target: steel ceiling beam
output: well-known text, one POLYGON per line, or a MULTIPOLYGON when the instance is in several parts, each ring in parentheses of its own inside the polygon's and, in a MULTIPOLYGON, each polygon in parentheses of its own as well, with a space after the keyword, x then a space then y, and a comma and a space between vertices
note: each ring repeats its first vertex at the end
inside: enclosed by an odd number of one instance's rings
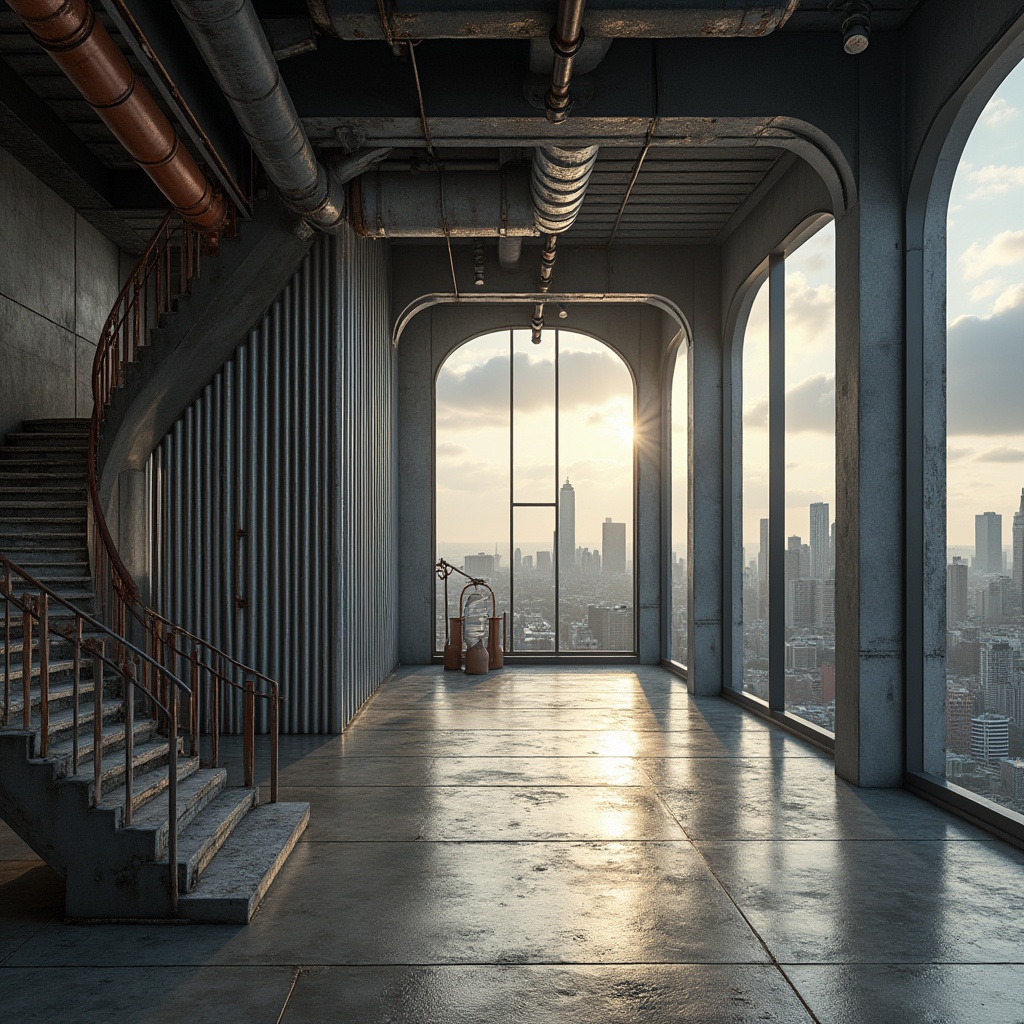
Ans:
MULTIPOLYGON (((589 4, 583 27, 590 38, 661 38, 743 36, 765 36, 783 26, 796 9, 800 0, 760 0, 687 0, 686 4, 664 0, 633 8, 617 0, 598 0, 589 4)), ((385 9, 390 35, 396 39, 523 39, 548 37, 556 12, 558 3, 535 3, 522 10, 512 11, 504 0, 464 0, 455 4, 441 0, 417 0, 416 4, 385 9)), ((379 11, 361 0, 308 0, 311 13, 320 31, 348 40, 381 40, 387 38, 379 11)))

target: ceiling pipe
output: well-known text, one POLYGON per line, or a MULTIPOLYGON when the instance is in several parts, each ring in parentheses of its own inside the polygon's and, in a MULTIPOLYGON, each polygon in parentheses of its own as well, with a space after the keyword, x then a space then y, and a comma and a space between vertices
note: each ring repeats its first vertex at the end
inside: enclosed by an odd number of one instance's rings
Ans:
POLYGON ((131 66, 99 20, 88 0, 7 0, 8 6, 22 19, 31 35, 61 69, 126 150, 178 212, 203 232, 214 234, 223 227, 228 213, 225 199, 182 144, 174 128, 144 84, 138 80, 131 66))
MULTIPOLYGON (((579 213, 598 154, 598 146, 564 146, 555 144, 539 147, 535 152, 532 168, 531 185, 536 225, 545 238, 542 255, 539 290, 546 294, 551 286, 557 254, 557 237, 571 227, 579 213)), ((586 39, 582 25, 585 0, 560 0, 556 22, 550 35, 553 58, 551 83, 545 98, 547 117, 552 124, 563 124, 567 119, 572 104, 570 88, 575 61, 586 39)), ((544 302, 537 302, 531 322, 533 344, 539 344, 544 326, 544 302)))
POLYGON ((250 0, 172 0, 217 83, 228 100, 246 137, 284 202, 314 227, 334 231, 344 220, 344 187, 317 159, 281 76, 270 46, 250 0))
POLYGON ((498 238, 499 242, 538 236, 528 170, 524 166, 508 165, 499 173, 474 171, 405 175, 375 171, 365 173, 351 183, 349 190, 349 217, 357 233, 365 237, 416 238, 498 238))

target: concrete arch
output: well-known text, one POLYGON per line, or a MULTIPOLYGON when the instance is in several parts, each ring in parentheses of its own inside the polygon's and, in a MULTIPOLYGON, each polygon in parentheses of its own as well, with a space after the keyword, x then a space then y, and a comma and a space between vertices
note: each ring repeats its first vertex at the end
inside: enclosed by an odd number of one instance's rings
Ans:
POLYGON ((946 224, 950 194, 967 143, 984 109, 1009 73, 1024 59, 1024 17, 1017 17, 1005 26, 966 75, 930 113, 913 165, 908 185, 905 215, 906 247, 906 593, 907 687, 906 743, 908 771, 944 776, 945 715, 946 415, 946 308, 947 252, 946 224))

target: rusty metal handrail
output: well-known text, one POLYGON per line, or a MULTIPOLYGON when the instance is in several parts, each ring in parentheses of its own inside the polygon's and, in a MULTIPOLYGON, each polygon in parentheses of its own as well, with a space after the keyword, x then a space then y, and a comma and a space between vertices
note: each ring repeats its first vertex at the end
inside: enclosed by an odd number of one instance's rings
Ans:
MULTIPOLYGON (((92 517, 92 546, 96 583, 103 616, 124 637, 135 627, 142 632, 142 644, 152 656, 170 652, 175 671, 180 656, 192 662, 192 683, 202 694, 205 680, 213 749, 213 767, 219 763, 220 689, 222 684, 242 693, 243 773, 246 786, 254 782, 255 697, 267 700, 269 712, 271 802, 278 800, 278 746, 281 697, 279 683, 169 619, 141 601, 136 582, 122 560, 106 522, 99 490, 99 453, 103 421, 117 389, 124 385, 127 366, 135 360, 161 316, 171 313, 177 300, 188 294, 200 274, 204 253, 216 251, 218 239, 198 230, 174 210, 164 217, 135 265, 105 322, 93 365, 92 382, 94 402, 88 448, 88 486, 92 517), (192 652, 178 646, 179 639, 190 641, 192 652)), ((200 698, 192 706, 194 732, 198 733, 200 698)), ((225 230, 234 231, 233 218, 225 230)))
MULTIPOLYGON (((122 825, 132 824, 135 801, 134 774, 134 741, 136 697, 148 702, 153 718, 164 718, 168 741, 168 889, 172 914, 177 913, 178 895, 177 839, 178 706, 180 698, 186 700, 190 710, 197 706, 197 693, 163 665, 110 628, 52 590, 8 557, 0 553, 0 602, 3 606, 3 712, 0 727, 10 727, 11 689, 12 607, 21 613, 22 728, 32 734, 32 704, 33 650, 39 648, 39 749, 33 753, 45 759, 49 753, 50 642, 53 636, 73 645, 71 775, 78 775, 80 764, 81 665, 83 654, 92 659, 93 767, 92 806, 99 807, 103 797, 103 707, 106 670, 111 670, 121 679, 124 728, 124 793, 122 825), (69 630, 60 629, 49 617, 54 605, 71 613, 73 624, 69 630), (32 593, 13 593, 14 578, 19 578, 32 593), (38 623, 38 642, 32 637, 38 623)), ((199 741, 193 732, 192 743, 199 741)))

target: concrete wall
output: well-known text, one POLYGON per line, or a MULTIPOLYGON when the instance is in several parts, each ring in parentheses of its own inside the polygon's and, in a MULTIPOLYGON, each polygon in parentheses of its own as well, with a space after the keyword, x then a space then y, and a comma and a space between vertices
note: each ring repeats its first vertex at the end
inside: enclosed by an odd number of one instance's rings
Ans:
POLYGON ((0 433, 15 429, 22 420, 30 418, 85 416, 91 415, 91 369, 95 347, 106 318, 118 294, 121 278, 120 251, 4 150, 0 149, 0 367, 0 433))
MULTIPOLYGON (((666 652, 666 569, 671 549, 666 544, 664 490, 670 486, 663 417, 672 388, 672 350, 681 330, 688 340, 691 336, 689 408, 674 413, 690 416, 690 456, 694 479, 690 492, 688 559, 691 571, 689 687, 700 692, 716 693, 721 685, 721 375, 720 263, 718 249, 675 247, 625 249, 611 254, 568 247, 560 253, 556 286, 567 291, 606 294, 606 301, 574 302, 566 325, 607 341, 626 360, 637 384, 637 414, 645 441, 637 452, 637 561, 639 652, 642 662, 658 662, 666 652), (616 297, 639 292, 662 298, 672 313, 645 302, 621 303, 616 297)), ((403 663, 425 663, 433 651, 434 469, 433 430, 435 374, 447 355, 466 339, 486 331, 529 324, 532 307, 493 299, 479 305, 444 300, 412 317, 400 339, 398 377, 401 591, 400 657, 403 663)), ((424 294, 445 293, 452 285, 446 252, 423 246, 395 247, 395 316, 424 294)), ((533 289, 536 251, 528 249, 517 272, 494 275, 504 297, 533 289)))

